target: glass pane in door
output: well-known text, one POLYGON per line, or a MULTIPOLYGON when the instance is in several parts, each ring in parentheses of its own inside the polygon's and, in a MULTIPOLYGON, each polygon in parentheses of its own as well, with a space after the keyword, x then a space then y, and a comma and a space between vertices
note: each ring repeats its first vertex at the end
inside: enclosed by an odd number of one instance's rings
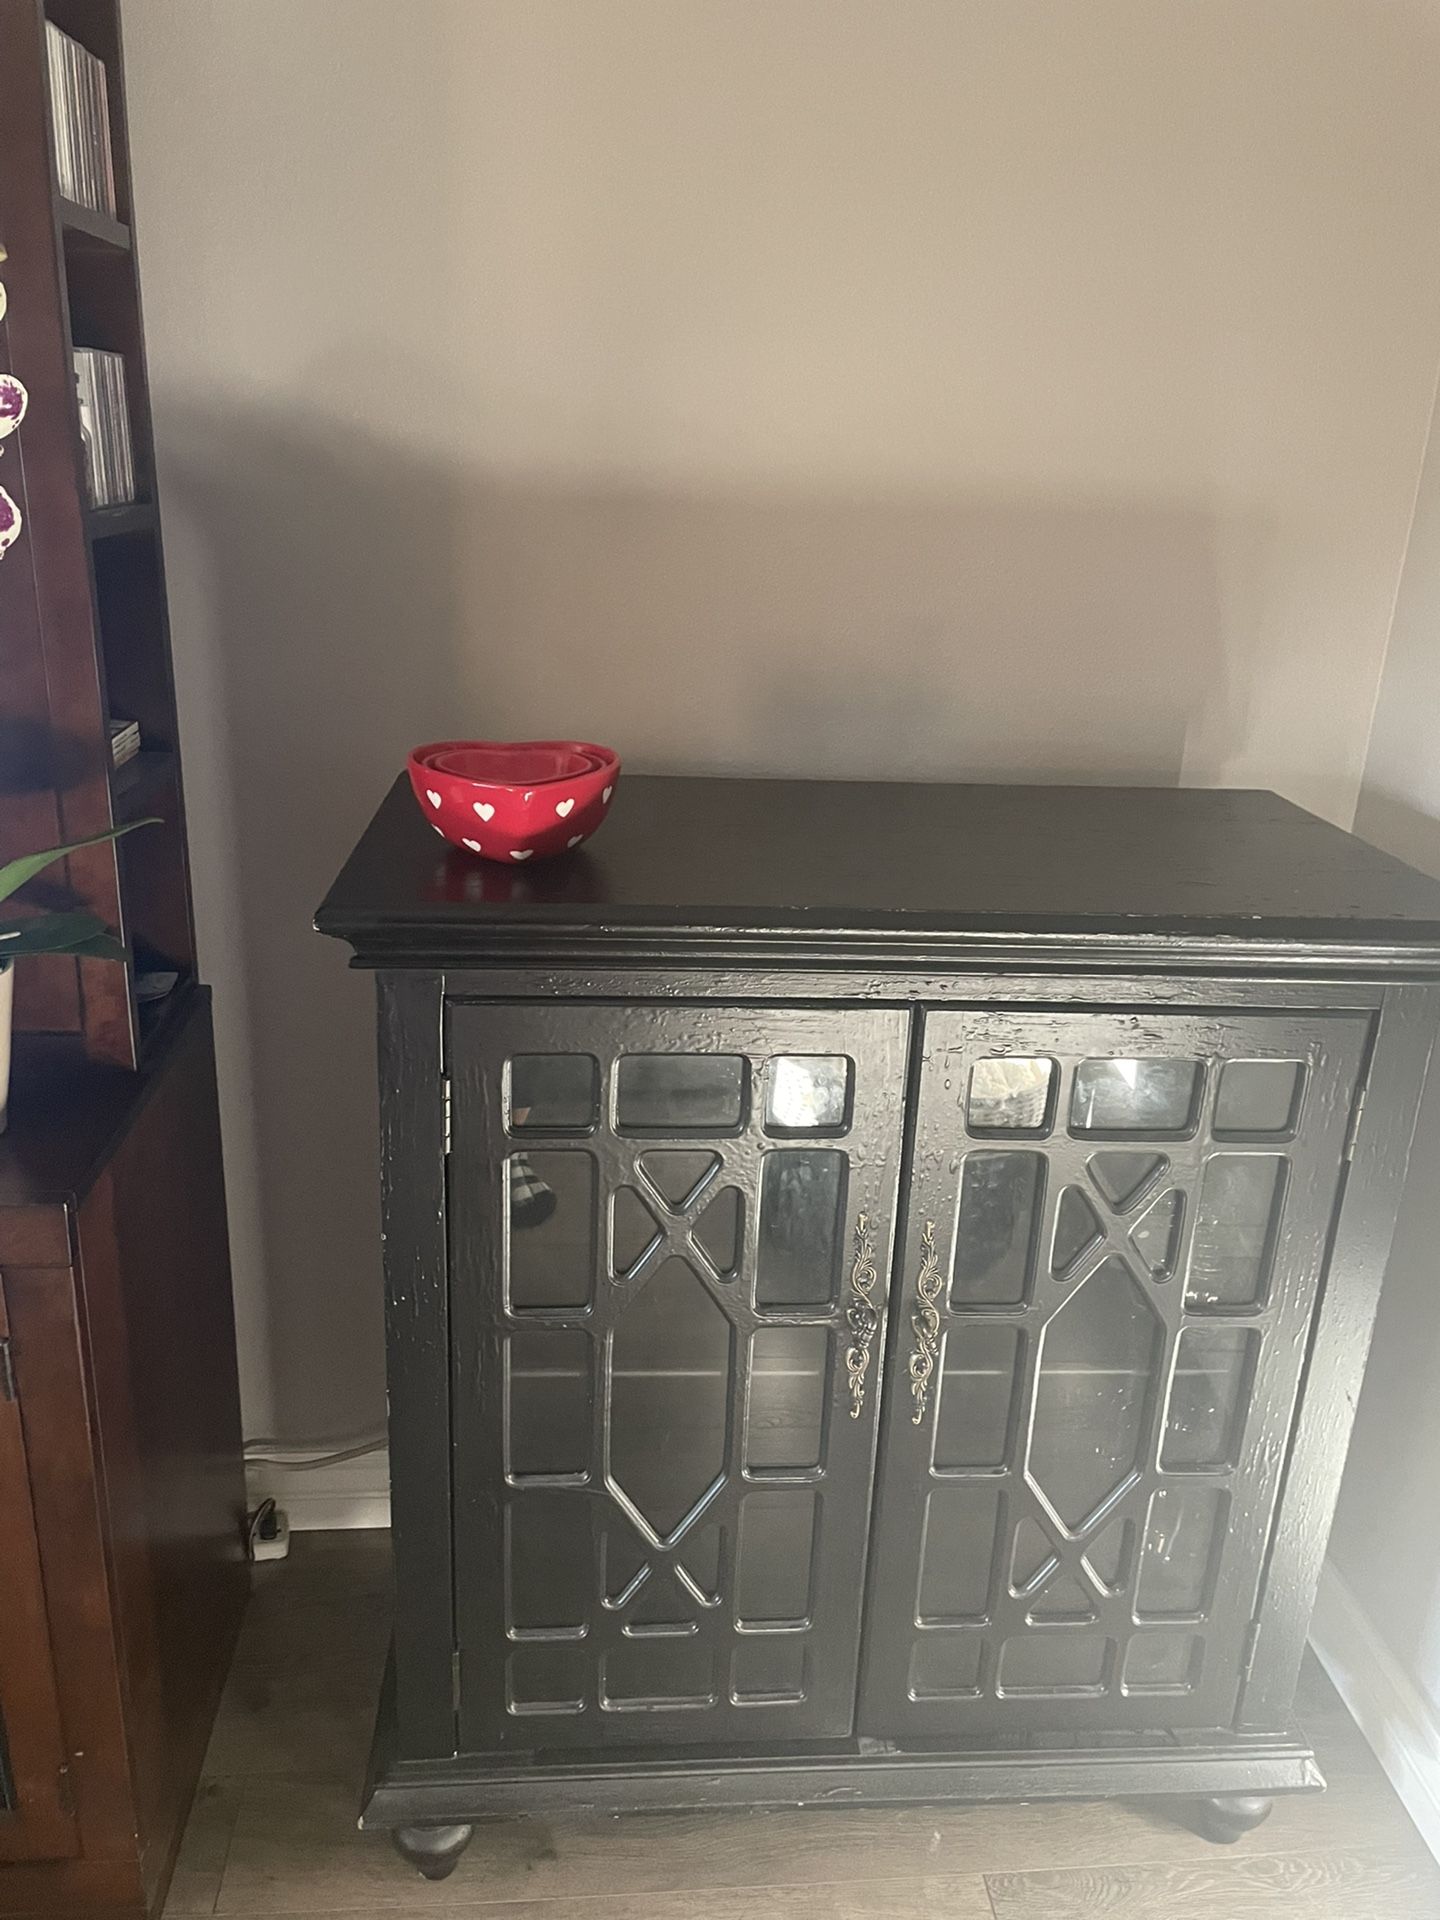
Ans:
POLYGON ((745 1466, 750 1470, 814 1468, 821 1458, 823 1428, 830 1377, 830 1332, 825 1326, 763 1326, 751 1334, 750 1391, 746 1420, 745 1466))
POLYGON ((981 1059, 974 1064, 969 1074, 968 1119, 973 1134, 1044 1131, 1048 1125, 1055 1082, 1055 1063, 1047 1058, 1004 1057, 981 1059))
POLYGON ((1137 1614, 1149 1618, 1201 1616, 1210 1604, 1229 1504, 1228 1493, 1214 1486, 1163 1485, 1155 1492, 1149 1506, 1136 1599, 1137 1614))
POLYGON ((1006 1323, 977 1319, 952 1329, 944 1338, 939 1369, 934 1447, 934 1468, 965 1470, 1004 1463, 1010 1440, 1010 1424, 1022 1351, 1021 1330, 1006 1323))
POLYGON ((796 1307, 824 1305, 834 1300, 838 1288, 846 1191, 847 1156, 838 1149, 795 1148, 771 1151, 764 1156, 760 1198, 755 1299, 760 1307, 796 1307))
POLYGON ((1304 1067, 1299 1060, 1227 1061, 1221 1073, 1216 1105, 1215 1128, 1216 1137, 1260 1137, 1290 1132, 1298 1114, 1304 1081, 1304 1067))
POLYGON ((509 1125, 513 1132, 587 1131, 598 1119, 599 1085, 598 1062, 590 1056, 533 1054, 514 1057, 510 1064, 509 1125))
POLYGON ((1224 1152, 1211 1157, 1205 1167, 1196 1206, 1195 1243, 1188 1274, 1187 1303, 1196 1310, 1249 1308, 1263 1299, 1268 1283, 1288 1162, 1282 1155, 1224 1152))
POLYGON ((966 1155, 962 1164, 951 1295, 952 1308, 1012 1305, 1023 1299, 1031 1275, 1043 1193, 1045 1159, 1037 1151, 975 1151, 966 1155))
POLYGON ((506 1339, 507 1469, 512 1476, 585 1479, 590 1453, 591 1366, 589 1337, 577 1328, 519 1326, 506 1339))
POLYGON ((1190 1127, 1202 1081, 1201 1065, 1197 1060, 1104 1058, 1084 1060, 1075 1067, 1070 1124, 1075 1132, 1165 1134, 1190 1127))
POLYGON ((817 1500, 812 1487, 788 1489, 756 1489, 745 1494, 740 1506, 736 1600, 737 1616, 747 1626, 803 1625, 810 1617, 817 1500))
POLYGON ((1193 1326, 1182 1331, 1172 1383, 1170 1405, 1162 1453, 1162 1466, 1177 1470, 1213 1470, 1235 1465, 1243 1430, 1250 1381, 1258 1357, 1259 1335, 1252 1330, 1193 1326))
POLYGON ((677 1054, 631 1054, 621 1059, 617 1066, 616 1123, 620 1131, 672 1133, 695 1131, 726 1131, 740 1124, 745 1098, 745 1062, 740 1056, 677 1054))
POLYGON ((1145 1430, 1161 1324, 1131 1270, 1122 1259, 1112 1256, 1062 1302, 1045 1326, 1034 1398, 1034 1421, 1028 1460, 1028 1475, 1044 1500, 1067 1527, 1077 1529, 1114 1494, 1135 1468, 1145 1430))
POLYGON ((774 1134, 823 1134, 843 1132, 848 1105, 853 1062, 844 1056, 815 1057, 781 1056, 768 1063, 765 1117, 766 1132, 774 1134))
POLYGON ((596 1165, 592 1155, 584 1151, 545 1150, 509 1156, 504 1166, 508 1220, 508 1294, 512 1311, 583 1306, 591 1296, 595 1260, 596 1206, 596 1165))
POLYGON ((731 1323, 690 1266, 674 1257, 663 1264, 621 1318, 613 1336, 610 1373, 609 1470, 615 1482, 657 1533, 668 1536, 724 1471, 727 1421, 731 1402, 731 1323))

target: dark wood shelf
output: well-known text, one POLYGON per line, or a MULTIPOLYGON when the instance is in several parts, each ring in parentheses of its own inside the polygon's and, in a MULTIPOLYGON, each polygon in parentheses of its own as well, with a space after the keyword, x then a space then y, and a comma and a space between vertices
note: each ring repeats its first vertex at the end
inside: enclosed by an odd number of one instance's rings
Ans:
POLYGON ((100 539, 153 531, 157 523, 156 507, 152 501, 141 500, 118 505, 87 509, 85 519, 87 535, 92 541, 100 539))
MULTIPOLYGON (((152 1087, 147 1076, 88 1058, 78 1035, 28 1034, 15 1036, 9 1126, 0 1140, 0 1210, 45 1206, 82 1196, 152 1087)), ((173 1017, 155 1025, 154 1046, 146 1066, 157 1072, 164 1059, 163 1041, 180 1030, 182 1017, 200 1004, 191 981, 182 980, 162 1004, 173 1017)))
POLYGON ((168 749, 144 749, 111 774, 112 811, 117 825, 142 817, 174 784, 177 764, 175 754, 168 749))
POLYGON ((82 245, 101 248, 119 253, 130 252, 132 244, 130 228, 110 215, 57 195, 57 203, 62 230, 82 245))
POLYGON ((159 998, 138 1002, 137 1017, 143 1061, 147 1064, 163 1050, 172 1032, 186 1017, 194 995, 198 990, 193 974, 184 969, 179 969, 179 978, 169 993, 159 998))

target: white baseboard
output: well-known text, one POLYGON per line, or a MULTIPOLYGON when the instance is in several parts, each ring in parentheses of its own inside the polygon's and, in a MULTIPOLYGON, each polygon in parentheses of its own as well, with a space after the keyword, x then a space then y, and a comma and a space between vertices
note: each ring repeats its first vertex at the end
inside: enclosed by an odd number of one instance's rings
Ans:
POLYGON ((354 1459, 328 1465, 302 1468, 266 1461, 247 1461, 246 1472, 248 1500, 252 1509, 269 1496, 287 1513, 292 1531, 308 1531, 389 1527, 390 1520, 388 1457, 382 1448, 354 1459))
POLYGON ((1323 1569, 1311 1629, 1312 1646, 1431 1852, 1440 1860, 1440 1719, 1371 1623, 1343 1577, 1327 1559, 1323 1569))

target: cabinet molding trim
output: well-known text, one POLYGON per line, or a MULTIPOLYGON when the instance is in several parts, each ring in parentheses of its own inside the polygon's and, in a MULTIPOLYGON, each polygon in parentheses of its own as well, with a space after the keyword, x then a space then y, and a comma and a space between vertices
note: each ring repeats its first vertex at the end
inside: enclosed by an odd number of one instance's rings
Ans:
POLYGON ((855 1750, 826 1754, 765 1751, 758 1746, 743 1756, 698 1755, 639 1761, 489 1765, 463 1755, 448 1763, 395 1762, 374 1785, 359 1824, 368 1831, 486 1816, 540 1815, 564 1811, 596 1813, 686 1809, 992 1802, 1012 1800, 1318 1791, 1326 1784, 1309 1748, 1290 1738, 1264 1742, 1216 1737, 1214 1745, 1157 1745, 1017 1754, 978 1752, 934 1754, 891 1752, 872 1759, 855 1750))

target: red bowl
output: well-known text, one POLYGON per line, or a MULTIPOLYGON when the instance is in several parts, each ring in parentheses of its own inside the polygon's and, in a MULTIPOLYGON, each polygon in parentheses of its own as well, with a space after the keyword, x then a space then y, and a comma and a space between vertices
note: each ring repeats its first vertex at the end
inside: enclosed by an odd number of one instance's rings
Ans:
POLYGON ((408 757, 407 770, 418 805, 436 831, 458 848, 509 866, 566 853, 590 837, 603 822, 619 778, 620 758, 609 748, 571 741, 498 742, 456 741, 417 747, 408 757))

